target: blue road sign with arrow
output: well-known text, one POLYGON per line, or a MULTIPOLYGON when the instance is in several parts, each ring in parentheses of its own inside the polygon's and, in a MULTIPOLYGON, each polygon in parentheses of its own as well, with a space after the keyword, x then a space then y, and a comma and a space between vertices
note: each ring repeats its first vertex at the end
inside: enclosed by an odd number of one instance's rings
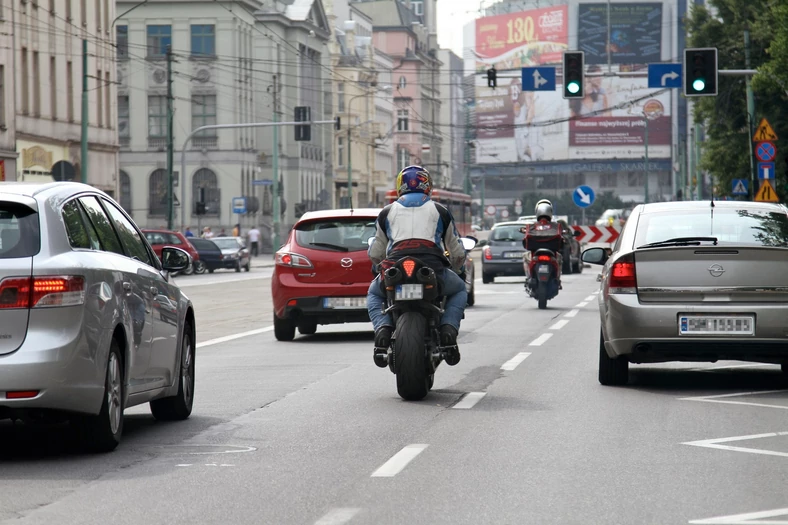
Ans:
POLYGON ((556 67, 526 67, 522 69, 522 87, 523 91, 555 91, 556 87, 556 67))
POLYGON ((595 194, 592 188, 586 185, 578 186, 573 193, 573 200, 576 205, 581 208, 586 208, 592 205, 595 200, 595 194))
POLYGON ((762 180, 775 178, 775 162, 759 162, 757 166, 758 178, 762 180))
POLYGON ((732 195, 748 195, 748 180, 744 179, 733 179, 732 184, 732 195))
POLYGON ((682 88, 682 63, 655 63, 653 64, 648 64, 648 88, 682 88))

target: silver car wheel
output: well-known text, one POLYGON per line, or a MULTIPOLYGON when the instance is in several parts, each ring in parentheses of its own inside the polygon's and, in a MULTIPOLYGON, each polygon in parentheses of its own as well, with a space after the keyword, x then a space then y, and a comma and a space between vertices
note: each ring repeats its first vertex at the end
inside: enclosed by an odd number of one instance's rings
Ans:
POLYGON ((181 374, 182 378, 182 388, 185 401, 188 405, 191 401, 193 393, 193 381, 192 358, 192 348, 190 338, 188 338, 184 344, 183 352, 184 354, 181 374))
POLYGON ((122 382, 119 362, 116 354, 112 351, 109 358, 108 372, 107 405, 110 425, 112 434, 116 434, 119 429, 123 415, 121 410, 122 394, 122 382))

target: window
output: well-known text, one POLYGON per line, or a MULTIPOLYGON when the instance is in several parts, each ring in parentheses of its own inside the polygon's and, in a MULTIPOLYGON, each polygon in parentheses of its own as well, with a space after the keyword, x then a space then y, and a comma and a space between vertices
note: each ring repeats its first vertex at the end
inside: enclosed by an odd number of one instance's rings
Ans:
POLYGON ((404 148, 400 148, 397 153, 398 167, 397 171, 400 171, 406 167, 410 164, 410 154, 408 150, 404 148))
POLYGON ((618 181, 618 173, 604 173, 600 175, 600 186, 604 188, 613 188, 617 187, 618 181))
POLYGON ((5 98, 5 72, 4 65, 0 65, 0 126, 6 126, 5 98))
POLYGON ((119 204, 123 207, 127 214, 132 215, 132 195, 130 178, 127 172, 120 170, 120 189, 120 197, 119 204))
MULTIPOLYGON (((207 125, 216 125, 216 95, 196 95, 192 97, 192 129, 207 125)), ((200 131, 194 136, 207 137, 217 137, 216 130, 209 130, 200 131)))
POLYGON ((81 21, 81 25, 84 27, 88 26, 87 25, 87 11, 86 0, 80 0, 81 21))
POLYGON ((157 169, 150 175, 149 182, 149 215, 154 216, 166 216, 168 211, 167 194, 167 173, 165 169, 157 169))
POLYGON ((68 239, 72 248, 98 250, 102 249, 96 232, 77 200, 73 200, 64 205, 62 213, 66 229, 68 239))
POLYGON ((338 136, 337 143, 337 166, 344 166, 344 150, 345 152, 344 138, 338 136))
POLYGON ((423 16, 424 12, 423 6, 423 0, 411 0, 411 6, 413 13, 417 15, 418 16, 423 16))
POLYGON ((214 216, 218 217, 220 214, 220 192, 218 188, 218 179, 214 172, 206 168, 201 168, 193 175, 192 190, 192 214, 196 216, 196 205, 200 198, 200 189, 204 190, 204 201, 206 205, 206 216, 214 216))
POLYGON ((82 197, 78 199, 84 207, 90 222, 95 229, 102 247, 104 251, 125 255, 116 233, 98 201, 95 197, 82 197))
POLYGON ((107 128, 112 128, 111 123, 111 114, 110 91, 110 72, 105 72, 104 94, 105 106, 105 120, 107 128))
POLYGON ((65 7, 65 17, 67 22, 71 22, 72 20, 72 1, 70 0, 66 0, 65 7))
POLYGON ((30 257, 38 253, 40 249, 40 232, 39 215, 28 207, 4 201, 0 206, 0 259, 30 257))
POLYGON ((128 58, 128 26, 125 25, 121 26, 117 26, 116 31, 116 45, 117 49, 116 53, 118 59, 124 58, 128 58))
POLYGON ((101 0, 95 0, 95 26, 99 31, 101 27, 101 0))
POLYGON ((118 132, 120 137, 130 137, 130 118, 129 95, 124 96, 118 96, 118 132))
POLYGON ((401 76, 399 79, 399 81, 398 85, 399 89, 405 89, 407 85, 407 80, 405 76, 401 76))
POLYGON ((102 80, 102 71, 98 69, 96 80, 96 90, 97 112, 97 123, 99 127, 103 127, 103 107, 102 103, 103 99, 102 80))
POLYGON ((167 49, 171 44, 171 25, 151 25, 147 27, 147 54, 149 58, 162 58, 166 55, 167 49))
POLYGON ((109 33, 110 28, 109 15, 109 0, 104 0, 104 12, 103 10, 104 17, 104 21, 103 26, 108 35, 109 33))
POLYGON ((191 54, 194 56, 215 56, 215 25, 191 25, 191 54))
POLYGON ((37 51, 33 51, 32 55, 33 79, 33 115, 40 118, 41 112, 41 108, 40 71, 39 54, 37 51))
POLYGON ((73 64, 70 60, 67 63, 67 72, 66 76, 67 84, 67 118, 69 122, 74 122, 74 101, 73 78, 73 64))
POLYGON ((397 110, 397 130, 403 132, 408 131, 409 125, 409 117, 408 110, 397 110))
POLYGON ((148 96, 148 136, 153 138, 162 137, 166 137, 166 125, 167 119, 166 100, 166 96, 157 96, 148 96))
POLYGON ((56 57, 51 55, 50 60, 49 85, 50 83, 50 112, 52 120, 57 120, 58 117, 57 112, 57 80, 56 57))
POLYGON ((628 173, 628 187, 639 187, 645 185, 645 174, 637 172, 628 173))
POLYGON ((144 242, 142 240, 140 233, 136 228, 113 203, 104 198, 103 203, 114 223, 116 230, 127 255, 151 266, 154 266, 144 242))
POLYGON ((296 242, 299 246, 314 250, 352 252, 368 250, 367 240, 376 234, 376 219, 347 219, 345 220, 334 220, 326 222, 309 222, 298 226, 295 232, 296 242))
POLYGON ((338 98, 337 103, 337 108, 339 113, 343 113, 345 110, 345 90, 344 92, 345 84, 341 82, 337 84, 337 94, 338 98))
POLYGON ((21 49, 21 64, 22 86, 22 115, 29 115, 29 80, 28 57, 27 48, 23 47, 21 49))

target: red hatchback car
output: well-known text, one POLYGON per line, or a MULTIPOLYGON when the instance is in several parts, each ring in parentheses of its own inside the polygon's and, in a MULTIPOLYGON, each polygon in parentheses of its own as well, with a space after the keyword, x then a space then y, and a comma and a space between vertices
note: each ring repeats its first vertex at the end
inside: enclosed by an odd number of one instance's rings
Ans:
MULTIPOLYGON (((195 248, 190 244, 185 236, 180 232, 163 230, 143 229, 142 231, 148 241, 156 254, 160 259, 163 247, 175 247, 187 251, 194 261, 199 261, 199 255, 195 248)), ((182 273, 189 274, 193 272, 193 267, 182 273)))
POLYGON ((369 322, 366 306, 366 297, 369 285, 373 278, 372 264, 367 254, 368 239, 376 234, 375 221, 381 209, 345 209, 305 213, 294 226, 285 244, 276 254, 276 264, 272 280, 272 292, 274 308, 274 329, 276 340, 289 341, 294 339, 296 327, 301 334, 315 334, 318 325, 335 324, 354 322, 369 322))

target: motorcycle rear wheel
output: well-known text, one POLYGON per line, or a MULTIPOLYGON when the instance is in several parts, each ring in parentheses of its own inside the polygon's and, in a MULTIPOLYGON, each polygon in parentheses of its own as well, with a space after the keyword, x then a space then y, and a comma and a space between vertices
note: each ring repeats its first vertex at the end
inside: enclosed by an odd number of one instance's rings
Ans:
POLYGON ((422 314, 415 312, 406 312, 398 318, 395 332, 394 353, 396 368, 396 380, 398 394, 406 401, 418 401, 426 397, 432 385, 433 375, 427 373, 425 338, 427 331, 427 320, 422 314))
POLYGON ((543 310, 547 308, 547 290, 545 284, 539 283, 537 290, 537 295, 536 293, 538 304, 538 308, 543 310))

